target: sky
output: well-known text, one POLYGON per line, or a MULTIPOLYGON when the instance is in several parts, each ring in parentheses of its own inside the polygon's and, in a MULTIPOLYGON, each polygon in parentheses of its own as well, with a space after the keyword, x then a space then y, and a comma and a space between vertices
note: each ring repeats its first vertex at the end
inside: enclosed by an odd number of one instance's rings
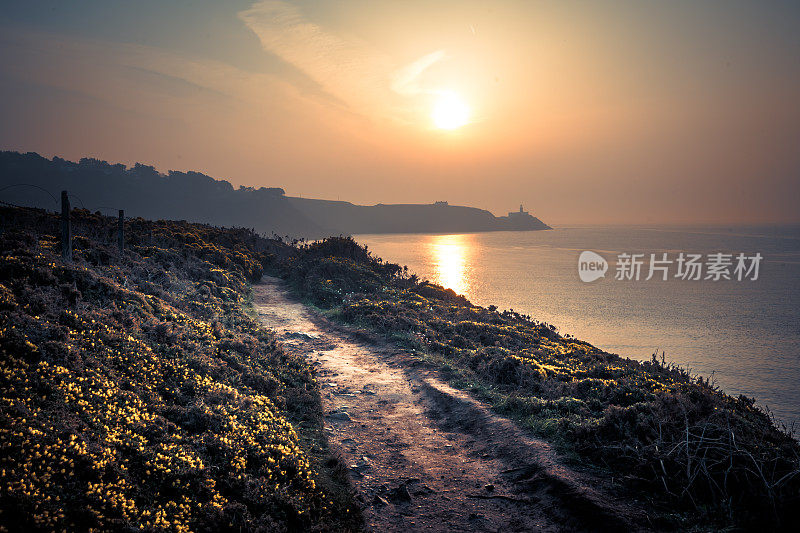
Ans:
POLYGON ((362 204, 448 202, 486 208, 500 215, 521 205, 551 225, 590 224, 800 223, 800 6, 797 2, 685 1, 384 1, 380 0, 298 1, 156 1, 78 0, 70 2, 30 0, 4 4, 0 17, 0 148, 67 158, 95 157, 113 162, 150 164, 161 170, 195 170, 242 185, 283 187, 289 195, 346 200, 362 204))

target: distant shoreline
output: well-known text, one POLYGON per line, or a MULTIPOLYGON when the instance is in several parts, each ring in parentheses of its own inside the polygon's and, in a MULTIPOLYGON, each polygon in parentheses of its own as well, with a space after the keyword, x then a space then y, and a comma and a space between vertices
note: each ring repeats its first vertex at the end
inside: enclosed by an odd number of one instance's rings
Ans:
POLYGON ((160 173, 154 167, 138 163, 131 167, 91 158, 83 158, 75 162, 56 157, 48 159, 36 153, 0 152, 0 202, 58 210, 57 197, 64 189, 70 194, 74 207, 108 213, 124 210, 126 216, 157 220, 183 220, 220 226, 252 228, 261 234, 313 239, 331 236, 370 233, 394 234, 401 233, 460 233, 498 231, 526 231, 552 229, 548 225, 524 210, 514 211, 499 217, 486 210, 472 207, 450 205, 445 200, 427 204, 394 204, 358 205, 348 202, 286 196, 284 189, 277 187, 233 187, 230 182, 192 171, 160 173))

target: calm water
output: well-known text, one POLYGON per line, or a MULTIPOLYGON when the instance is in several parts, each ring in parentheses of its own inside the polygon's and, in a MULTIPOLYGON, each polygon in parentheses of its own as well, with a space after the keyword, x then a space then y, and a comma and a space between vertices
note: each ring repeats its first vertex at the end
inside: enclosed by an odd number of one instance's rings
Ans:
POLYGON ((784 422, 800 421, 800 227, 672 228, 569 227, 537 232, 503 232, 449 235, 360 235, 355 238, 383 259, 406 265, 421 277, 454 289, 477 304, 511 308, 558 327, 561 334, 570 333, 605 350, 635 359, 649 359, 655 350, 664 351, 668 360, 689 367, 696 373, 712 377, 729 394, 753 396, 784 422), (672 264, 669 281, 645 280, 650 254, 667 252, 673 260, 680 253, 760 253, 763 257, 758 280, 687 281, 671 278, 677 268, 672 264), (590 283, 581 282, 577 270, 578 256, 584 249, 601 253, 610 263, 606 278, 590 283), (618 253, 646 253, 641 281, 615 281, 615 264, 618 253))

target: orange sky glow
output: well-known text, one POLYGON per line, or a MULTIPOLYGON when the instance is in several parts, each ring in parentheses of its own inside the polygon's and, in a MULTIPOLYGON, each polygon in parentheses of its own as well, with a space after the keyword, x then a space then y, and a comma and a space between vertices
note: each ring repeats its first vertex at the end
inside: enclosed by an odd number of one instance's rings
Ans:
POLYGON ((82 2, 78 8, 47 1, 48 10, 18 7, 0 16, 0 148, 75 159, 88 156, 130 164, 139 161, 166 170, 196 170, 242 185, 283 187, 289 195, 346 200, 361 204, 447 201, 505 213, 521 204, 550 224, 619 223, 800 222, 800 65, 799 8, 791 4, 606 2, 393 2, 348 0, 334 3, 264 1, 162 5, 143 1, 134 13, 99 2, 82 2))

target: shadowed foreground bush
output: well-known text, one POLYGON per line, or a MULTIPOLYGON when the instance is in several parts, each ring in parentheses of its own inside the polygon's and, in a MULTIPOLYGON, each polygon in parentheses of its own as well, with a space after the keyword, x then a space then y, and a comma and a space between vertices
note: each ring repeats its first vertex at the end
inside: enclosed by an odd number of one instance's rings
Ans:
POLYGON ((75 262, 65 264, 58 256, 58 218, 43 212, 1 209, 0 250, 0 529, 19 531, 36 529, 71 530, 279 531, 357 529, 360 521, 352 509, 346 479, 333 480, 322 466, 330 460, 322 440, 319 390, 306 361, 283 352, 272 335, 245 313, 249 281, 261 278, 262 264, 287 251, 283 244, 258 238, 250 232, 174 222, 128 221, 125 258, 117 255, 113 220, 75 210, 75 262))

